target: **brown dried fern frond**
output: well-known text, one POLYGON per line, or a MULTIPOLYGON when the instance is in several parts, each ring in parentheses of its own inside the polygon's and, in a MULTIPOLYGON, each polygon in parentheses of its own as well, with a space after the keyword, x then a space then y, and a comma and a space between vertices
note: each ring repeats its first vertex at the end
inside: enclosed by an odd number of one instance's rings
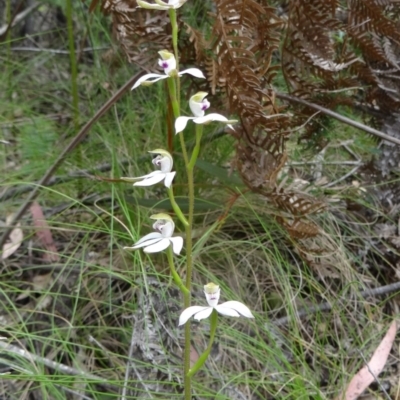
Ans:
POLYGON ((104 14, 111 14, 113 23, 113 33, 123 50, 129 62, 134 63, 145 69, 153 69, 158 57, 158 51, 167 48, 172 48, 170 24, 168 14, 162 11, 148 10, 141 8, 137 8, 137 4, 136 0, 103 0, 101 8, 104 14))
POLYGON ((287 160, 287 155, 285 149, 285 138, 281 135, 270 135, 268 144, 265 148, 247 143, 247 144, 239 142, 237 147, 236 156, 236 165, 241 176, 246 185, 254 192, 257 192, 268 196, 276 185, 277 176, 287 160))
POLYGON ((227 96, 231 112, 237 113, 240 117, 248 142, 253 143, 260 142, 252 135, 256 132, 264 135, 275 134, 288 126, 287 117, 281 116, 271 120, 270 116, 279 113, 269 86, 270 78, 275 69, 271 69, 272 58, 279 45, 279 32, 283 24, 272 8, 262 1, 248 0, 214 0, 217 10, 213 28, 211 48, 214 54, 214 59, 209 65, 208 71, 212 73, 210 79, 214 88, 218 85, 222 86, 227 96))
POLYGON ((322 202, 317 200, 313 197, 307 194, 296 191, 292 191, 280 189, 276 189, 270 196, 271 200, 277 205, 279 209, 286 211, 295 216, 303 216, 322 212, 326 210, 326 204, 322 202))
POLYGON ((299 219, 291 219, 280 217, 278 217, 277 220, 287 231, 293 239, 306 239, 314 237, 319 234, 319 229, 317 225, 312 222, 299 219))

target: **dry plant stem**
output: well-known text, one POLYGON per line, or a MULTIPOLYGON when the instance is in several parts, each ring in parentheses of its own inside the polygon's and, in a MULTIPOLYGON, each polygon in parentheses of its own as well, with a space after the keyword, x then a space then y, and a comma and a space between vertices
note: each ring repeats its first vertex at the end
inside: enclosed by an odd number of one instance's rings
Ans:
POLYGON ((192 369, 189 370, 188 376, 191 377, 202 367, 208 358, 209 355, 211 351, 215 336, 215 334, 217 326, 218 318, 218 314, 216 310, 213 310, 210 319, 210 336, 209 343, 206 349, 199 357, 192 369))
POLYGON ((96 382, 100 382, 108 386, 112 386, 105 379, 95 375, 81 371, 63 364, 59 363, 53 361, 37 355, 30 352, 14 345, 8 344, 0 340, 0 349, 5 353, 10 353, 28 360, 33 363, 33 362, 42 364, 54 370, 59 371, 68 375, 81 376, 86 379, 96 382))
POLYGON ((373 373, 373 372, 370 367, 370 363, 366 360, 363 354, 359 349, 358 352, 364 363, 367 367, 369 372, 377 383, 384 394, 384 396, 387 400, 391 400, 391 398, 384 386, 382 384, 377 375, 373 373))
POLYGON ((400 145, 400 139, 390 136, 382 132, 360 123, 343 116, 331 110, 318 105, 296 97, 284 93, 276 92, 275 94, 277 98, 295 102, 309 107, 315 109, 344 123, 348 125, 364 131, 371 134, 379 137, 387 141, 400 145))
MULTIPOLYGON (((360 292, 360 296, 364 298, 370 297, 381 296, 397 291, 400 291, 400 282, 396 282, 385 286, 381 286, 373 289, 368 289, 360 292)), ((330 311, 333 307, 333 304, 325 302, 317 306, 310 307, 306 309, 299 309, 296 313, 296 318, 302 318, 318 312, 330 311)), ((279 318, 271 321, 272 324, 279 326, 285 325, 289 323, 293 318, 287 316, 285 317, 279 318)), ((345 297, 342 301, 348 301, 345 297)), ((268 329, 268 323, 264 326, 268 329)))
POLYGON ((14 217, 8 226, 6 227, 4 232, 0 239, 0 249, 4 245, 15 225, 29 208, 32 203, 37 197, 42 186, 46 186, 52 176, 57 169, 64 161, 66 157, 84 138, 94 123, 98 121, 114 104, 126 91, 130 90, 132 86, 145 72, 143 71, 136 74, 108 100, 85 125, 64 149, 54 163, 45 173, 36 186, 19 209, 14 215, 14 217))

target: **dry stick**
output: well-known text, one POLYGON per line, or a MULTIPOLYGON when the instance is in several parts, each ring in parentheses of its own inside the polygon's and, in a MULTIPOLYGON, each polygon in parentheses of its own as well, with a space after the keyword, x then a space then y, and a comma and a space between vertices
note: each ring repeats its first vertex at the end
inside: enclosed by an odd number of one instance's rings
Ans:
POLYGON ((278 98, 298 103, 309 107, 315 109, 344 123, 371 134, 379 137, 387 141, 400 145, 400 139, 390 136, 382 132, 343 116, 329 109, 325 108, 321 106, 293 96, 284 93, 276 92, 275 94, 277 98, 278 98))
POLYGON ((384 396, 387 400, 391 400, 391 398, 387 391, 378 378, 378 376, 374 374, 370 367, 370 365, 368 361, 366 360, 364 356, 360 350, 358 350, 358 352, 360 355, 365 364, 366 365, 369 372, 377 383, 383 392, 385 396, 384 396))
POLYGON ((54 370, 70 375, 76 376, 80 376, 84 378, 106 386, 113 386, 105 379, 96 375, 84 372, 68 366, 64 364, 59 363, 37 355, 19 347, 14 345, 8 344, 0 340, 0 349, 5 352, 20 356, 27 360, 41 364, 42 364, 54 370))
MULTIPOLYGON (((396 291, 400 290, 400 282, 396 282, 385 286, 381 286, 373 289, 369 289, 365 290, 360 293, 363 298, 378 296, 380 296, 396 291)), ((296 312, 296 317, 301 318, 318 312, 329 311, 333 308, 333 304, 325 302, 317 306, 313 306, 306 309, 301 309, 296 312)), ((287 316, 272 320, 271 323, 278 326, 285 325, 293 318, 287 316)))
MULTIPOLYGON (((105 163, 97 166, 97 167, 71 172, 70 174, 61 176, 54 176, 49 179, 46 185, 48 187, 68 182, 75 179, 86 178, 94 179, 93 175, 100 172, 106 172, 112 169, 112 163, 105 163)), ((26 185, 20 185, 13 188, 7 189, 0 195, 0 203, 9 199, 23 194, 29 192, 33 190, 32 184, 28 184, 26 185)), ((120 166, 128 165, 131 160, 123 160, 119 161, 120 166)), ((139 162, 144 161, 148 158, 148 156, 139 158, 139 162)), ((37 181, 34 185, 40 185, 37 181)), ((342 164, 341 162, 338 163, 342 164)))
POLYGON ((53 164, 46 172, 33 190, 20 208, 16 213, 0 239, 0 248, 2 248, 9 236, 14 226, 29 208, 38 195, 41 187, 46 185, 58 167, 62 164, 66 157, 83 139, 89 131, 93 124, 99 120, 113 105, 134 83, 138 79, 144 74, 144 71, 140 71, 130 79, 107 101, 85 125, 72 140, 69 144, 61 153, 57 159, 53 164))
MULTIPOLYGON (((52 186, 68 182, 75 179, 84 178, 93 179, 95 174, 101 172, 106 172, 112 169, 112 163, 103 163, 93 168, 78 170, 62 176, 53 176, 47 181, 46 187, 52 186)), ((0 194, 0 202, 8 200, 12 198, 32 191, 34 187, 40 184, 39 182, 35 182, 35 183, 20 185, 6 189, 0 194)), ((220 129, 214 133, 203 136, 202 141, 209 143, 227 134, 224 129, 220 129)), ((323 164, 353 165, 355 162, 343 161, 339 162, 327 162, 323 164)), ((122 166, 127 165, 132 161, 128 159, 119 160, 119 164, 122 166)), ((196 145, 194 141, 188 143, 188 150, 192 149, 196 145)), ((143 162, 147 160, 148 155, 139 157, 138 162, 143 162)), ((302 165, 311 164, 314 162, 298 163, 295 162, 288 165, 302 165)), ((0 143, 2 143, 1 139, 0 143)))

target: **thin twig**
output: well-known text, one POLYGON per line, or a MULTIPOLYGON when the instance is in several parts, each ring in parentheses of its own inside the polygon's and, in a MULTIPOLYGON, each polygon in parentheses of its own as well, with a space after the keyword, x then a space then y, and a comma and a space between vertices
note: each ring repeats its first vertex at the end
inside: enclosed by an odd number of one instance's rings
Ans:
MULTIPOLYGON (((46 185, 48 187, 60 184, 65 183, 72 180, 82 178, 93 178, 93 174, 110 171, 112 168, 112 163, 105 163, 99 165, 96 167, 88 169, 75 171, 67 175, 58 176, 54 176, 49 179, 46 185)), ((4 201, 9 199, 23 194, 32 191, 35 186, 39 185, 39 182, 28 185, 23 185, 12 188, 4 191, 0 196, 0 202, 4 201)), ((118 162, 122 166, 129 164, 132 160, 122 160, 118 162)), ((139 158, 139 162, 143 161, 148 157, 142 156, 144 157, 139 158)))
MULTIPOLYGON (((379 296, 385 295, 400 290, 400 282, 395 282, 395 283, 371 289, 364 290, 360 294, 363 298, 379 296)), ((318 312, 330 311, 333 307, 332 303, 325 302, 317 306, 308 307, 307 309, 301 309, 296 312, 296 318, 302 318, 318 312)), ((275 325, 279 326, 288 324, 292 319, 292 317, 287 316, 270 321, 275 325)), ((268 327, 266 324, 265 326, 267 329, 268 327)))
POLYGON ((37 363, 42 364, 54 370, 70 375, 76 376, 80 376, 86 379, 101 383, 106 385, 111 386, 106 379, 68 366, 64 364, 59 363, 37 355, 12 344, 8 344, 0 340, 0 349, 5 352, 20 356, 29 361, 37 363))
MULTIPOLYGON (((324 161, 321 165, 361 165, 361 162, 357 161, 324 161)), ((285 165, 290 166, 299 166, 321 164, 319 161, 307 161, 305 162, 289 162, 285 165)), ((1 202, 1 197, 0 200, 1 202)))
MULTIPOLYGON (((49 179, 46 185, 48 187, 68 182, 75 179, 84 178, 93 178, 93 174, 101 172, 106 172, 111 170, 113 165, 110 163, 104 163, 95 167, 87 169, 75 171, 69 174, 60 176, 54 176, 49 179)), ((15 186, 11 188, 5 188, 0 197, 0 202, 13 198, 32 191, 36 185, 40 185, 40 181, 34 183, 15 186)), ((227 134, 223 128, 214 133, 204 136, 201 142, 209 143, 227 134)), ((132 161, 127 159, 118 161, 120 166, 124 166, 129 164, 132 161)), ((139 164, 149 158, 146 156, 142 156, 137 160, 139 164)), ((188 143, 188 150, 192 149, 196 143, 194 141, 188 143)), ((28 120, 20 122, 28 123, 30 121, 28 120)), ((59 118, 61 116, 57 115, 55 117, 59 118)), ((180 155, 177 152, 176 155, 180 155)))
POLYGON ((361 166, 362 165, 357 165, 350 171, 341 177, 334 181, 326 184, 321 187, 326 188, 331 187, 341 182, 346 179, 350 176, 354 174, 361 166))
POLYGON ((42 186, 46 186, 48 182, 58 168, 64 161, 68 154, 74 150, 76 146, 80 143, 87 134, 94 123, 98 121, 102 115, 104 115, 121 96, 132 87, 135 81, 141 77, 144 73, 144 71, 140 71, 131 78, 107 101, 85 125, 64 149, 50 168, 46 172, 25 201, 16 213, 3 234, 0 239, 0 249, 5 244, 15 224, 16 224, 29 208, 38 195, 42 186))
POLYGON ((9 30, 9 29, 13 27, 23 20, 31 13, 42 4, 39 2, 28 7, 23 11, 17 14, 13 19, 10 24, 8 23, 0 27, 0 38, 4 36, 9 30))
POLYGON ((376 375, 374 374, 369 365, 369 363, 365 358, 361 351, 359 350, 360 357, 362 358, 368 370, 383 392, 386 398, 386 399, 391 400, 391 398, 382 384, 376 375))
POLYGON ((371 134, 379 137, 387 141, 400 145, 400 139, 390 136, 382 132, 360 123, 321 106, 285 93, 276 92, 275 94, 277 98, 278 98, 301 104, 322 112, 323 113, 336 119, 348 125, 364 131, 371 134))
MULTIPOLYGON (((46 52, 48 53, 68 55, 70 52, 67 50, 54 49, 48 48, 26 47, 12 47, 11 50, 13 51, 40 52, 46 52)), ((110 48, 109 46, 103 46, 101 47, 97 47, 95 48, 89 47, 81 49, 76 49, 75 52, 76 53, 88 52, 92 52, 111 49, 110 48)))

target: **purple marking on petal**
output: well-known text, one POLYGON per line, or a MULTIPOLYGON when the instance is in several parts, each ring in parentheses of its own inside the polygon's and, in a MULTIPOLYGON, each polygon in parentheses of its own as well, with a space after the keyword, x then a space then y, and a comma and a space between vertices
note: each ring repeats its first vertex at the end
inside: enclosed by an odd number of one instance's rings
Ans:
POLYGON ((202 104, 201 106, 201 110, 203 111, 207 110, 210 106, 210 102, 206 99, 204 99, 201 104, 202 104))
POLYGON ((167 69, 169 66, 168 62, 166 61, 162 61, 161 66, 163 69, 167 69))

